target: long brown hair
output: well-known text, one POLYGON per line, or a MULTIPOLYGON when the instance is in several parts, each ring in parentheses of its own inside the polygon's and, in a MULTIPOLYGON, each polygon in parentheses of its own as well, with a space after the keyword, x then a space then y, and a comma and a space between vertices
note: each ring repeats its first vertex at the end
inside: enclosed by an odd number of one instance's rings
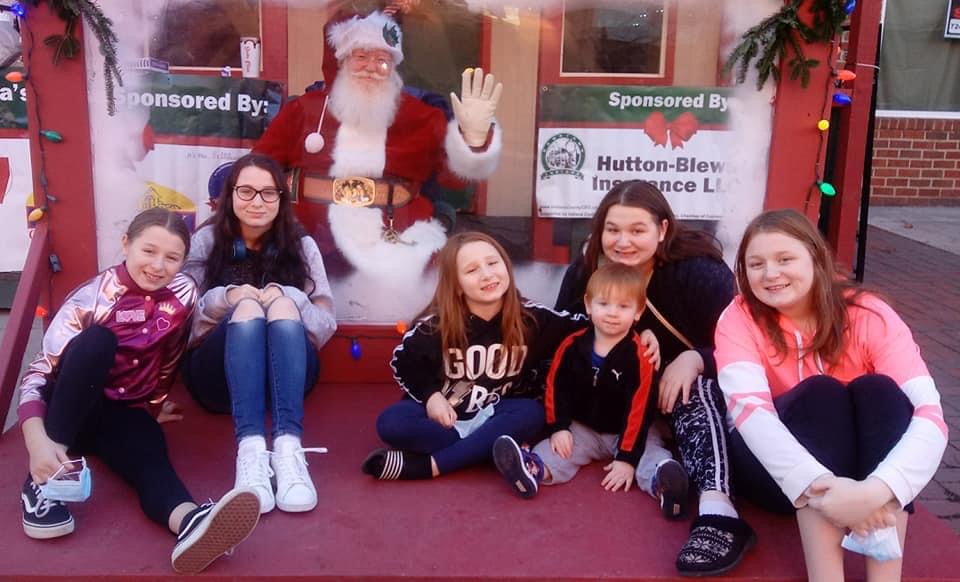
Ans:
POLYGON ((291 196, 282 169, 273 159, 261 154, 247 154, 234 162, 217 203, 216 212, 204 225, 212 224, 214 235, 214 244, 205 264, 204 290, 214 287, 233 260, 235 241, 241 238, 241 226, 233 207, 233 192, 241 171, 248 167, 257 167, 270 173, 277 188, 280 192, 278 213, 270 228, 261 238, 261 249, 271 249, 270 257, 262 260, 265 281, 296 286, 309 294, 315 284, 308 274, 307 261, 303 255, 300 240, 306 233, 295 217, 291 203, 291 196))
POLYGON ((862 293, 847 276, 839 272, 828 244, 813 224, 801 212, 791 209, 765 211, 752 220, 746 228, 736 256, 735 273, 740 292, 751 314, 775 348, 778 356, 785 357, 788 349, 784 335, 779 325, 779 311, 763 303, 754 294, 747 279, 746 258, 746 249, 754 237, 762 233, 780 233, 801 242, 811 255, 814 270, 812 286, 810 290, 813 311, 815 316, 816 331, 807 353, 817 353, 825 361, 835 366, 842 357, 845 349, 849 324, 848 307, 857 305, 857 299, 862 293))
POLYGON ((509 277, 509 284, 503 296, 503 304, 501 310, 501 331, 506 354, 511 353, 513 347, 523 345, 526 340, 526 324, 524 320, 527 316, 522 304, 522 298, 516 286, 512 263, 502 245, 486 234, 471 231, 453 234, 439 252, 437 259, 439 278, 433 299, 417 319, 432 315, 437 315, 443 353, 445 360, 450 348, 466 349, 467 345, 466 329, 469 312, 458 279, 457 256, 464 245, 474 242, 484 242, 490 244, 502 258, 509 277))
POLYGON ((659 189, 652 183, 642 180, 628 180, 615 185, 601 201, 594 215, 588 244, 585 254, 585 269, 588 274, 596 270, 602 254, 602 237, 608 212, 612 206, 619 205, 644 209, 651 214, 657 227, 667 220, 667 231, 663 241, 659 244, 654 258, 657 266, 673 261, 700 256, 722 261, 722 250, 716 238, 706 232, 686 227, 676 219, 668 202, 659 189))

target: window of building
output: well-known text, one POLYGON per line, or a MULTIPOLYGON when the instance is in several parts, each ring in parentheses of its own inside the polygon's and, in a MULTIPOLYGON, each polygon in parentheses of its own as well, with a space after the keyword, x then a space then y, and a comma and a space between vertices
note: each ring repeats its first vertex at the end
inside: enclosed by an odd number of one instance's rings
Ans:
POLYGON ((261 37, 261 11, 260 0, 156 0, 144 7, 146 17, 152 21, 154 33, 147 44, 148 56, 168 62, 173 67, 208 69, 220 69, 226 66, 240 68, 240 38, 246 36, 261 37))
POLYGON ((618 75, 663 77, 665 71, 666 27, 665 1, 661 0, 640 1, 628 9, 606 8, 590 8, 565 11, 563 16, 561 76, 599 75, 606 76, 618 75))
POLYGON ((945 22, 945 0, 922 2, 911 0, 887 0, 884 21, 877 108, 883 110, 957 113, 960 109, 960 40, 944 38, 945 22))

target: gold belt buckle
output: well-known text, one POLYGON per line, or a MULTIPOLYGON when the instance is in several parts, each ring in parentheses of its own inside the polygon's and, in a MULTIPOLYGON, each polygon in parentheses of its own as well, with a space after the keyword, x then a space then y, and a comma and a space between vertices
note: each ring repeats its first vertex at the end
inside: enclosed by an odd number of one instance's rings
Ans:
POLYGON ((372 205, 375 201, 376 189, 376 183, 372 178, 356 177, 334 179, 332 187, 332 197, 334 203, 347 206, 358 207, 364 207, 372 205))

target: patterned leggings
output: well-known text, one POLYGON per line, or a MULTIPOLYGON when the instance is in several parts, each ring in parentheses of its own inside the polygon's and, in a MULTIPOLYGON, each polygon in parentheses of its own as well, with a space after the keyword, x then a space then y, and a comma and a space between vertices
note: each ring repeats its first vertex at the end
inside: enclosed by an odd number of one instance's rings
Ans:
POLYGON ((723 394, 715 380, 700 376, 691 388, 690 401, 685 405, 678 399, 672 414, 668 418, 679 449, 682 462, 693 483, 697 485, 699 491, 719 491, 729 496, 731 492, 730 487, 730 468, 725 419, 726 415, 726 407, 723 394))

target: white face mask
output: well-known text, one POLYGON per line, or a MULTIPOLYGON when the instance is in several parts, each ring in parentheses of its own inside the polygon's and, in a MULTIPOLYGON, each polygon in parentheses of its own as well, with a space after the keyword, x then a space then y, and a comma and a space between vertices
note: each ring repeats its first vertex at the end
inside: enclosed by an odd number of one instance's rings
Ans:
POLYGON ((484 407, 479 409, 475 415, 471 418, 466 420, 457 420, 454 424, 454 428, 458 433, 462 440, 481 427, 488 419, 494 415, 494 402, 484 407))
POLYGON ((92 479, 90 470, 83 456, 78 460, 74 460, 63 463, 56 473, 48 479, 46 483, 39 486, 43 495, 48 499, 66 502, 82 502, 89 498, 92 490, 92 479), (72 471, 67 468, 68 463, 73 465, 80 464, 82 468, 78 471, 72 471))
POLYGON ((902 552, 896 527, 892 525, 872 531, 865 536, 850 532, 842 539, 841 546, 845 549, 865 555, 879 561, 885 561, 902 558, 902 552))

